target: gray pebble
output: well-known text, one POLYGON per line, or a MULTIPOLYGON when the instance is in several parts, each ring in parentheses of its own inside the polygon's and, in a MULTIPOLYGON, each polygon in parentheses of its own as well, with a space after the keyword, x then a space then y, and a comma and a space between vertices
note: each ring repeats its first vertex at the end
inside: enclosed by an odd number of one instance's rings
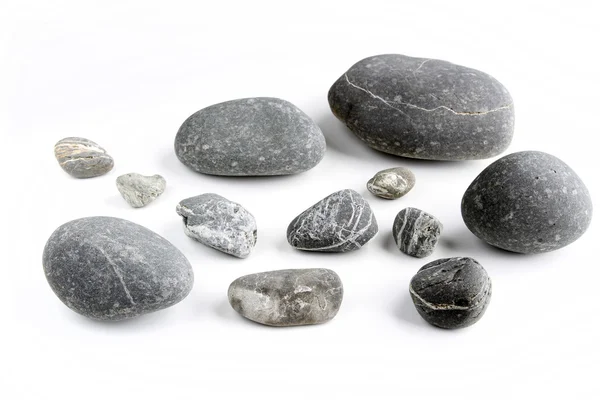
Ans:
POLYGON ((175 152, 182 163, 198 172, 215 175, 240 176, 285 175, 303 172, 312 168, 320 162, 325 152, 325 139, 320 129, 313 120, 293 104, 281 99, 260 97, 235 100, 213 105, 197 112, 187 119, 180 128, 175 140, 175 152))
POLYGON ((462 216, 466 225, 477 237, 494 246, 518 253, 538 253, 551 251, 564 247, 578 239, 587 229, 591 221, 593 208, 590 195, 585 185, 573 170, 559 159, 549 154, 537 151, 524 151, 511 154, 499 159, 487 167, 469 186, 462 199, 462 216))
POLYGON ((146 176, 135 173, 129 173, 118 177, 116 183, 118 190, 129 205, 135 208, 143 207, 153 201, 164 192, 166 185, 165 179, 161 175, 146 176))
POLYGON ((63 170, 75 178, 90 178, 100 176, 105 174, 113 168, 114 164, 113 158, 107 154, 105 150, 93 141, 84 138, 76 137, 70 137, 60 140, 54 147, 55 156, 63 170))
POLYGON ((182 253, 164 238, 144 227, 122 219, 107 217, 89 217, 71 221, 59 227, 48 239, 43 254, 43 267, 48 282, 54 292, 63 303, 76 312, 90 318, 102 320, 120 320, 134 317, 169 307, 184 299, 192 289, 194 277, 191 265, 182 253))
POLYGON ((442 231, 443 227, 442 223, 435 217, 417 208, 408 207, 400 211, 396 217, 393 226, 393 237, 400 251, 411 256, 421 258, 426 257, 432 254, 434 250, 442 231))
POLYGON ((409 169, 402 167, 397 167, 395 168, 391 168, 380 171, 372 178, 367 182, 367 187, 370 192, 379 197, 386 199, 397 199, 408 193, 415 186, 415 176, 409 169))
POLYGON ((276 326, 291 326, 317 324, 326 322, 335 317, 341 305, 343 297, 343 286, 339 277, 334 271, 327 269, 288 269, 252 274, 241 277, 232 282, 228 291, 229 302, 234 309, 245 318, 265 325, 276 326))
POLYGON ((367 58, 355 64, 333 84, 329 92, 328 99, 333 112, 347 127, 370 147, 383 152, 405 157, 438 160, 460 160, 488 158, 502 153, 511 142, 514 123, 514 110, 511 96, 501 83, 486 73, 440 60, 409 57, 397 54, 386 54, 367 58))
POLYGON ((302 250, 326 252, 345 252, 355 250, 360 248, 376 235, 378 228, 376 219, 367 201, 356 191, 350 189, 346 189, 333 193, 300 214, 288 225, 287 238, 290 245, 297 249, 302 250))
POLYGON ((203 244, 220 251, 241 258, 247 257, 255 246, 257 238, 257 227, 254 217, 244 208, 239 204, 213 193, 208 193, 182 200, 176 207, 176 212, 183 217, 185 235, 203 244))
POLYGON ((412 279, 409 287, 410 295, 419 314, 429 323, 437 327, 449 329, 462 328, 472 325, 482 317, 490 301, 492 288, 490 279, 486 271, 476 260, 466 257, 456 257, 436 260, 423 266, 412 279))

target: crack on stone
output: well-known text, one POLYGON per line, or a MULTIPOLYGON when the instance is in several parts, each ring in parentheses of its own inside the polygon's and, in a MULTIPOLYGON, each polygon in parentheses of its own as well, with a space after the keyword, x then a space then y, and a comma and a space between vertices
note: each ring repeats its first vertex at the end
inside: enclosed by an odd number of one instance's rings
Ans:
POLYGON ((126 285, 123 277, 116 265, 115 263, 102 248, 96 246, 96 247, 106 259, 107 261, 111 266, 111 268, 119 280, 122 286, 127 297, 131 303, 133 305, 137 305, 136 304, 129 290, 126 285))

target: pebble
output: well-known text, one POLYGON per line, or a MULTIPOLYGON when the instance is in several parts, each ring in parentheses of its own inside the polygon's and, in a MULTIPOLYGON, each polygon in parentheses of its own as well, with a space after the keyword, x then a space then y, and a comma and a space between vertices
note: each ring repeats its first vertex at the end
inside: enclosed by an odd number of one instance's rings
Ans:
POLYGON ((297 216, 289 225, 287 231, 287 238, 290 245, 297 249, 301 250, 327 252, 345 252, 359 249, 377 234, 378 228, 375 216, 366 200, 357 191, 346 189, 331 194, 297 216))
POLYGON ((90 318, 102 320, 123 320, 169 307, 184 299, 192 289, 194 278, 192 268, 185 256, 167 240, 146 228, 126 220, 110 217, 87 217, 65 223, 52 233, 46 244, 43 254, 43 267, 48 282, 54 292, 63 303, 76 312, 90 318))
POLYGON ((408 255, 419 258, 427 257, 432 254, 443 229, 442 223, 434 216, 416 208, 408 207, 399 212, 396 217, 393 226, 393 236, 399 250, 408 255))
POLYGON ((113 168, 114 164, 113 158, 107 154, 105 150, 93 141, 84 138, 76 137, 69 137, 61 140, 55 145, 54 150, 55 156, 63 170, 75 178, 91 178, 103 175, 107 173, 113 168))
POLYGON ((180 128, 175 140, 175 152, 181 162, 197 172, 215 175, 238 176, 287 175, 306 171, 317 165, 324 156, 326 146, 324 136, 316 123, 296 106, 287 101, 275 98, 257 97, 229 101, 208 107, 197 112, 188 118, 180 128))
POLYGON ((355 64, 334 83, 329 92, 328 98, 331 109, 336 117, 346 124, 349 129, 369 146, 383 152, 405 157, 436 160, 463 160, 488 158, 502 153, 512 141, 514 122, 514 108, 511 96, 501 83, 486 73, 440 60, 409 57, 397 54, 387 54, 367 58, 355 64))
POLYGON ((410 294, 418 313, 429 323, 440 328, 453 329, 467 327, 477 322, 483 315, 490 301, 492 288, 490 279, 484 268, 474 259, 466 257, 439 259, 423 266, 411 280, 409 288, 410 294))
POLYGON ((153 201, 164 192, 166 185, 165 179, 161 175, 146 176, 135 173, 129 173, 118 177, 116 183, 118 190, 129 205, 135 208, 143 207, 153 201))
POLYGON ((386 199, 397 199, 408 193, 415 186, 415 177, 411 170, 403 167, 398 167, 394 168, 391 168, 380 171, 372 178, 367 182, 367 189, 376 196, 386 199))
POLYGON ((335 317, 341 305, 343 297, 343 286, 339 277, 334 271, 327 269, 286 269, 252 274, 241 277, 232 282, 228 291, 229 301, 234 310, 246 318, 261 324, 279 327, 318 324, 326 322, 335 317))
POLYGON ((552 251, 564 247, 581 237, 590 225, 593 208, 589 192, 584 183, 570 167, 559 159, 549 154, 537 151, 524 151, 511 154, 499 159, 487 167, 469 186, 462 199, 462 217, 469 230, 478 237, 491 245, 514 252, 527 254, 552 251))
POLYGON ((213 193, 208 193, 182 200, 176 207, 176 212, 183 217, 184 229, 187 236, 205 245, 225 253, 241 258, 249 256, 257 241, 257 226, 253 215, 239 204, 213 193))

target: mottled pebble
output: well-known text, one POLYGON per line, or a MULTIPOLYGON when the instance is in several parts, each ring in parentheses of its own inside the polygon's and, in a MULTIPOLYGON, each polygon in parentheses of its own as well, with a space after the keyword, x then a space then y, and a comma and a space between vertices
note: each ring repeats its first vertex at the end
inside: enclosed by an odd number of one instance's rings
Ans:
POLYGON ((443 227, 442 223, 434 216, 416 208, 409 207, 400 211, 396 217, 393 226, 393 237, 400 251, 411 256, 421 258, 426 257, 432 254, 434 250, 442 231, 443 227))
POLYGON ((372 194, 385 199, 397 199, 408 193, 415 186, 415 177, 411 170, 403 167, 396 167, 380 171, 372 178, 367 182, 367 188, 372 194))
POLYGON ((161 175, 146 176, 135 173, 130 173, 117 177, 116 184, 118 189, 122 196, 131 207, 138 208, 143 207, 153 201, 164 192, 166 185, 165 179, 161 175))

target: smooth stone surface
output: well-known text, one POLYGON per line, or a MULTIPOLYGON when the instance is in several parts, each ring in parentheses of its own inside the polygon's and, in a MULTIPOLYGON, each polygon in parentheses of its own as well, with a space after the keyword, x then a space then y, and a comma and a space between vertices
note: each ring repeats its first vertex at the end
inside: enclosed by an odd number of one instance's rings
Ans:
POLYGON ((290 245, 297 249, 301 250, 327 252, 345 252, 359 249, 377 234, 378 228, 376 219, 367 201, 356 191, 350 189, 346 189, 333 193, 300 214, 289 225, 287 231, 287 238, 290 245))
POLYGON ((552 251, 563 247, 573 242, 583 235, 591 221, 593 208, 590 195, 585 185, 573 170, 558 158, 546 153, 535 151, 525 151, 507 155, 488 166, 469 186, 462 199, 462 216, 466 225, 477 237, 494 246, 518 253, 538 253, 552 251))
POLYGON ((229 301, 234 310, 246 318, 265 325, 276 326, 291 326, 317 324, 326 322, 335 317, 341 305, 343 297, 343 286, 339 277, 334 271, 327 269, 287 269, 259 273, 243 276, 231 283, 228 292, 229 301))
POLYGON ((76 178, 90 178, 100 176, 105 174, 113 168, 114 164, 113 158, 107 154, 105 150, 93 141, 84 138, 76 137, 69 137, 61 140, 54 146, 55 157, 64 171, 76 178))
POLYGON ((411 170, 403 167, 396 167, 380 171, 372 178, 367 182, 367 189, 376 196, 386 199, 397 199, 408 193, 415 186, 415 177, 411 170))
POLYGON ((490 301, 491 295, 491 281, 486 271, 476 260, 466 257, 440 259, 427 264, 420 269, 410 282, 409 291, 415 306, 420 315, 429 323, 437 327, 449 329, 462 328, 472 325, 482 317, 490 301))
POLYGON ((399 250, 408 255, 420 258, 426 257, 432 254, 434 250, 442 231, 443 227, 442 223, 434 216, 416 208, 409 207, 400 211, 396 217, 393 226, 393 236, 399 250))
POLYGON ((284 100, 275 98, 258 97, 230 101, 210 106, 197 112, 187 119, 180 128, 175 140, 175 152, 182 163, 198 172, 215 175, 240 176, 283 175, 299 173, 311 169, 321 161, 325 152, 325 138, 316 123, 296 106, 284 100))
POLYGON ((436 160, 463 160, 488 158, 502 153, 509 145, 512 139, 514 123, 514 110, 511 96, 501 83, 486 73, 440 60, 409 57, 397 54, 386 54, 367 58, 355 64, 333 84, 329 92, 328 98, 331 109, 336 117, 346 124, 348 128, 369 146, 383 152, 405 157, 436 160))
POLYGON ((192 267, 184 255, 167 240, 146 228, 126 220, 109 217, 88 217, 68 222, 59 227, 48 239, 43 254, 43 267, 48 282, 54 292, 63 303, 76 312, 90 318, 102 320, 120 320, 134 317, 169 307, 184 299, 192 288, 194 279, 192 267))
POLYGON ((253 215, 239 204, 213 193, 208 193, 182 200, 176 207, 176 212, 183 217, 184 229, 187 236, 205 245, 228 254, 241 258, 247 257, 253 249, 257 240, 257 226, 253 215))
POLYGON ((161 175, 146 176, 135 173, 130 173, 117 177, 116 184, 118 189, 122 196, 131 207, 138 208, 143 207, 153 201, 164 192, 166 185, 166 181, 161 175))

